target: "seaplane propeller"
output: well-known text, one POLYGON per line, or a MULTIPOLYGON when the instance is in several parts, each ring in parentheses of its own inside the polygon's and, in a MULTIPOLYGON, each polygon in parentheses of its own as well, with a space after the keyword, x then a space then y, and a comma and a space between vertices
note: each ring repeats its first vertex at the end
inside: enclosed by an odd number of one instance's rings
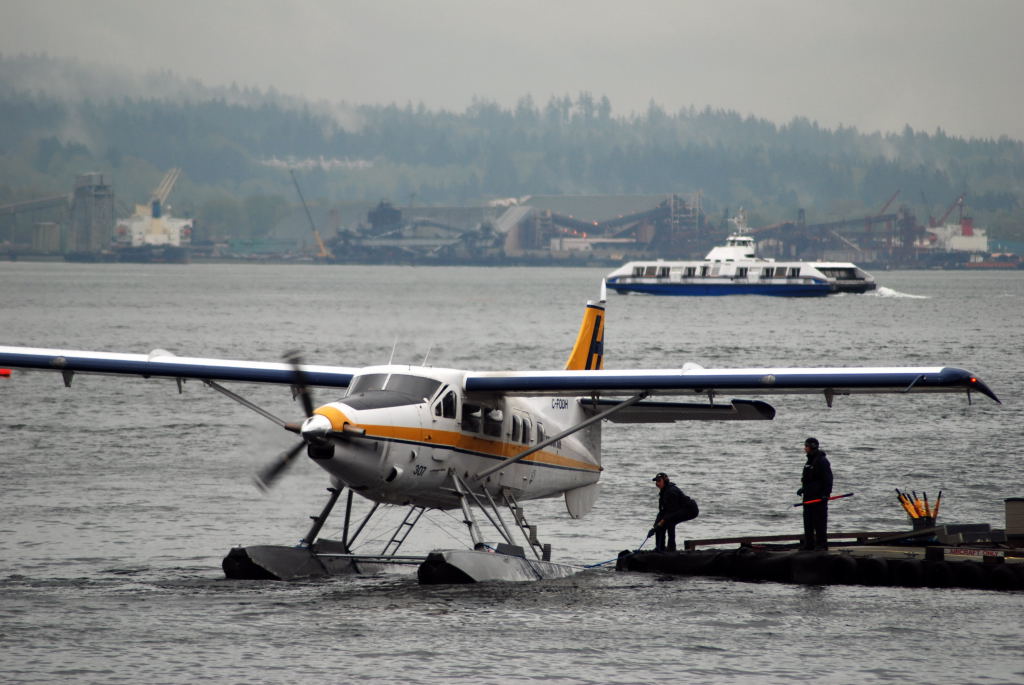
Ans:
POLYGON ((261 469, 254 477, 256 485, 262 490, 267 491, 282 476, 305 446, 311 459, 330 459, 334 453, 332 438, 344 436, 344 432, 334 430, 329 418, 314 413, 314 403, 307 377, 302 367, 302 359, 297 351, 286 353, 285 358, 292 366, 294 382, 292 386, 296 395, 301 401, 306 417, 301 423, 290 422, 281 424, 285 429, 298 434, 303 439, 261 469))

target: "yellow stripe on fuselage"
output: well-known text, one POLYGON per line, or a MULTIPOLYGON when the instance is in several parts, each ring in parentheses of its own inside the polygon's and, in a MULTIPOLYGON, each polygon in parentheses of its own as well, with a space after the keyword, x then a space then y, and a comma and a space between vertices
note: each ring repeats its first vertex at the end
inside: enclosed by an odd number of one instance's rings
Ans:
MULTIPOLYGON (((511 458, 528 449, 528 445, 486 439, 456 431, 448 431, 415 427, 388 425, 369 425, 355 424, 340 410, 335 407, 327 405, 316 409, 314 413, 327 417, 331 422, 333 430, 342 431, 346 424, 366 430, 366 438, 376 438, 414 443, 441 449, 445 448, 503 458, 511 458)), ((541 450, 523 458, 522 462, 554 467, 593 472, 603 471, 600 465, 578 459, 547 450, 541 450)))
MULTIPOLYGON (((387 439, 419 444, 429 447, 444 449, 451 449, 503 458, 510 458, 528 449, 529 445, 499 441, 488 440, 456 431, 448 431, 413 427, 378 425, 360 425, 366 432, 366 437, 387 439)), ((524 458, 521 463, 531 463, 539 465, 594 472, 601 472, 602 466, 547 450, 541 450, 524 458)))

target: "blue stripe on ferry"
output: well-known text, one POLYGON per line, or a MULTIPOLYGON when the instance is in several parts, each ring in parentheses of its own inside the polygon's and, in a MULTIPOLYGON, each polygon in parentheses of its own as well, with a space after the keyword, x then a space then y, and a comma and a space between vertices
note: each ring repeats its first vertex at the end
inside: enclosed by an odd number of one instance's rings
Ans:
POLYGON ((632 292, 655 295, 694 296, 749 295, 763 295, 793 297, 808 296, 826 296, 834 292, 834 288, 826 282, 819 281, 806 284, 717 283, 625 283, 608 281, 607 286, 619 293, 632 292))

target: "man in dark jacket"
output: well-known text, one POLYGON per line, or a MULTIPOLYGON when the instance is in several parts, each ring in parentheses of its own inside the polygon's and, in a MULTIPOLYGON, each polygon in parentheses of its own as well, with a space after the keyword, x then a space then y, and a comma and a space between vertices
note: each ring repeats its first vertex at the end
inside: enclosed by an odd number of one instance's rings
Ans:
POLYGON ((694 500, 683 493, 669 478, 665 473, 658 473, 652 480, 660 490, 659 497, 659 510, 655 523, 648 536, 654 535, 656 541, 655 552, 676 551, 675 527, 678 523, 696 518, 699 513, 698 505, 694 500))
POLYGON ((803 548, 807 550, 824 550, 828 548, 827 533, 828 499, 831 494, 833 483, 833 476, 830 463, 825 452, 819 450, 819 443, 816 438, 810 437, 805 440, 806 463, 803 468, 801 480, 802 487, 798 490, 797 495, 802 497, 804 502, 815 501, 803 506, 804 539, 803 548))

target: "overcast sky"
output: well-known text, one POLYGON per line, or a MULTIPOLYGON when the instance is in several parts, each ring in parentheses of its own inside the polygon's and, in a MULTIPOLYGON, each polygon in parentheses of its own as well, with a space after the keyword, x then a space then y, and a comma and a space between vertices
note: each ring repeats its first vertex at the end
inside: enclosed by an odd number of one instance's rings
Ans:
POLYGON ((42 53, 144 70, 168 69, 211 86, 239 83, 312 98, 355 103, 425 103, 428 107, 463 110, 476 96, 510 106, 527 93, 541 106, 553 95, 608 95, 615 115, 643 111, 652 99, 670 111, 689 106, 730 109, 780 122, 803 115, 827 127, 855 126, 862 132, 901 130, 905 124, 930 133, 940 126, 950 135, 1024 138, 1024 2, 1015 0, 835 0, 588 1, 388 0, 172 0, 0 0, 0 50, 3 54, 42 53))

